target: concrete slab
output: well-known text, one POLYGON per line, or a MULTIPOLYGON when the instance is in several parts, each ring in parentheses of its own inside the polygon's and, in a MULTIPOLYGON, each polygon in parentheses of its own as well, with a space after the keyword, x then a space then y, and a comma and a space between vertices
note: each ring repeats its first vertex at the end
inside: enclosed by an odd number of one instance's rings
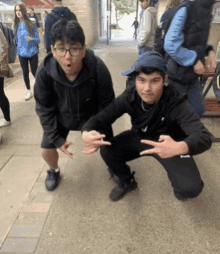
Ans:
POLYGON ((5 164, 10 160, 11 156, 9 155, 0 155, 0 171, 1 171, 5 164))
POLYGON ((40 173, 43 167, 44 162, 40 160, 36 157, 24 157, 14 156, 1 171, 0 178, 1 185, 0 186, 1 199, 0 206, 0 223, 1 227, 0 234, 0 247, 2 244, 4 239, 15 220, 22 206, 26 200, 29 192, 32 188, 40 173))
POLYGON ((1 249, 0 248, 0 253, 8 252, 13 253, 23 252, 24 253, 30 253, 34 252, 35 249, 37 244, 38 238, 7 238, 7 239, 4 243, 1 249))

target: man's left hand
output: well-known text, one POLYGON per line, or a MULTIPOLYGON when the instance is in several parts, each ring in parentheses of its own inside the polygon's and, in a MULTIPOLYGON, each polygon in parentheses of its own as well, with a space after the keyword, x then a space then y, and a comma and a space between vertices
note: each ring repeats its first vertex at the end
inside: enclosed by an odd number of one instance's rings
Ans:
POLYGON ((141 140, 141 143, 149 145, 153 147, 152 149, 148 149, 141 152, 140 155, 146 155, 153 154, 157 154, 160 158, 165 159, 171 158, 175 156, 183 154, 187 154, 189 150, 188 146, 184 141, 178 142, 174 141, 170 136, 166 135, 161 135, 159 138, 158 142, 156 142, 149 140, 141 140))
POLYGON ((216 66, 216 59, 214 51, 210 51, 208 56, 205 61, 205 68, 206 72, 210 72, 211 73, 215 72, 216 66))

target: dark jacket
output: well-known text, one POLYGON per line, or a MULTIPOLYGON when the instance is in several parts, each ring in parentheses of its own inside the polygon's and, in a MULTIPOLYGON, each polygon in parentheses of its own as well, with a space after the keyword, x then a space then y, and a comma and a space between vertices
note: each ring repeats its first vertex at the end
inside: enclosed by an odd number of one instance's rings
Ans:
POLYGON ((162 96, 156 105, 151 106, 147 112, 144 111, 141 105, 141 98, 137 93, 136 88, 133 86, 128 88, 108 106, 101 112, 95 116, 90 118, 87 123, 83 126, 82 131, 98 130, 101 133, 105 133, 105 129, 114 122, 114 121, 125 113, 127 113, 131 116, 132 128, 143 139, 145 138, 157 141, 160 135, 168 135, 177 141, 185 141, 189 148, 189 154, 193 155, 201 153, 207 150, 211 147, 211 135, 201 122, 190 106, 185 97, 181 95, 173 88, 169 86, 165 87, 162 96))
POLYGON ((36 21, 36 25, 38 29, 40 26, 38 18, 36 14, 32 15, 34 16, 30 16, 30 18, 34 18, 36 21))
POLYGON ((71 82, 67 79, 63 71, 60 66, 50 53, 47 55, 42 66, 38 69, 34 90, 34 94, 36 102, 36 111, 38 115, 45 134, 49 142, 54 144, 56 147, 60 147, 64 141, 57 129, 58 122, 68 130, 80 130, 83 125, 90 117, 106 107, 110 102, 114 100, 114 93, 110 74, 105 64, 99 57, 95 56, 92 50, 87 50, 85 58, 83 60, 83 67, 75 81, 71 82))
POLYGON ((204 63, 205 56, 207 55, 209 50, 213 49, 207 45, 207 43, 209 32, 212 15, 212 6, 214 2, 213 0, 209 1, 208 0, 208 4, 203 1, 199 0, 189 1, 186 3, 181 5, 180 9, 185 5, 187 8, 187 17, 183 28, 184 40, 182 44, 182 47, 197 53, 197 57, 194 62, 192 66, 183 66, 177 63, 172 57, 168 57, 167 66, 169 78, 177 82, 183 83, 187 83, 194 82, 198 78, 198 74, 194 73, 193 65, 199 60, 204 63))
POLYGON ((75 14, 71 12, 69 8, 67 7, 56 7, 52 9, 51 13, 50 13, 46 16, 45 23, 45 30, 44 34, 45 48, 47 53, 49 53, 51 50, 51 30, 53 25, 60 19, 65 18, 69 20, 73 20, 77 21, 77 18, 75 14))

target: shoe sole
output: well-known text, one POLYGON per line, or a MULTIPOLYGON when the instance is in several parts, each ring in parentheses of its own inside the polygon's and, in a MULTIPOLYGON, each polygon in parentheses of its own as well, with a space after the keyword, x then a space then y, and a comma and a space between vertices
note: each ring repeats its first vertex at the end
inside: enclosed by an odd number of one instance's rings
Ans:
POLYGON ((27 98, 27 100, 25 97, 25 101, 28 101, 34 97, 32 96, 31 98, 27 98))

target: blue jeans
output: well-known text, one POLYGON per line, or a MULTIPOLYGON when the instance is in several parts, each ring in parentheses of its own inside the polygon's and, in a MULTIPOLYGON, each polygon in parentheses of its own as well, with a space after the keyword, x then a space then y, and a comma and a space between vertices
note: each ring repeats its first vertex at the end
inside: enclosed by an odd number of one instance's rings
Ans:
POLYGON ((138 55, 140 55, 148 51, 152 51, 154 49, 152 47, 146 46, 142 46, 138 49, 139 51, 138 55))
POLYGON ((204 101, 202 95, 202 86, 200 81, 199 78, 198 79, 191 83, 187 84, 181 84, 169 79, 168 84, 176 88, 181 94, 186 95, 187 95, 188 100, 195 112, 198 116, 202 116, 202 115, 205 111, 205 106, 204 101))

